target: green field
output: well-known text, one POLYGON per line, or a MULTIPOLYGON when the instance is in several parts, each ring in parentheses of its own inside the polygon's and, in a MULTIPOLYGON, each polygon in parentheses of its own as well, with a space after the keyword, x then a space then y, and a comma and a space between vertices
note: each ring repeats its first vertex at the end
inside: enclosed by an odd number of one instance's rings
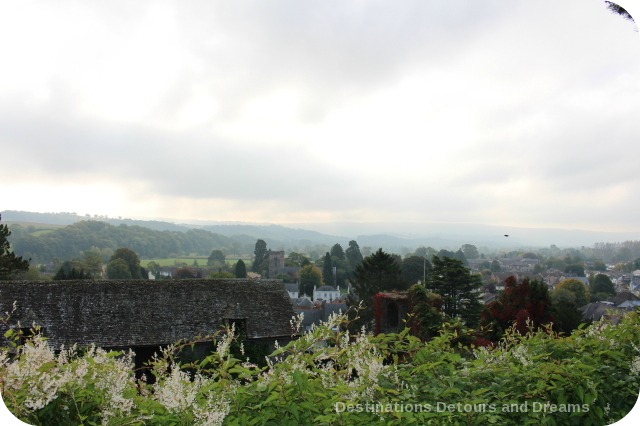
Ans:
POLYGON ((30 222, 15 222, 7 221, 6 223, 9 227, 14 226, 20 226, 24 228, 30 235, 36 237, 44 235, 52 232, 59 228, 63 228, 65 225, 46 224, 30 222))

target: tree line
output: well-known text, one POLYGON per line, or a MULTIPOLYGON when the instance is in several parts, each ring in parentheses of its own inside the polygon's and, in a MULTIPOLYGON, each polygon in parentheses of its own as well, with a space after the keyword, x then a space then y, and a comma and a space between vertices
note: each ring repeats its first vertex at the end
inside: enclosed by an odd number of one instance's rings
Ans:
POLYGON ((100 252, 104 260, 108 259, 117 248, 126 247, 134 251, 142 258, 163 258, 194 254, 207 256, 213 248, 222 250, 227 253, 246 253, 251 251, 251 244, 241 240, 224 236, 207 231, 194 229, 183 232, 177 231, 158 231, 139 226, 120 225, 116 226, 97 221, 83 221, 39 235, 32 235, 27 228, 19 225, 13 225, 11 243, 15 252, 26 258, 31 258, 33 263, 47 263, 57 260, 64 260, 82 257, 85 252, 95 250, 100 252))

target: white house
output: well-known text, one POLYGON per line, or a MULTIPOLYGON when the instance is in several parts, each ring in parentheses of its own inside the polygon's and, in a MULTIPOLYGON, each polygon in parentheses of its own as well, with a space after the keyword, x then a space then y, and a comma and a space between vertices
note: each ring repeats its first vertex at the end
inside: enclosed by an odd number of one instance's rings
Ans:
POLYGON ((340 288, 338 285, 337 289, 331 286, 326 285, 318 288, 317 289, 314 285, 313 298, 314 301, 318 300, 322 300, 326 301, 331 302, 339 298, 340 298, 340 288))

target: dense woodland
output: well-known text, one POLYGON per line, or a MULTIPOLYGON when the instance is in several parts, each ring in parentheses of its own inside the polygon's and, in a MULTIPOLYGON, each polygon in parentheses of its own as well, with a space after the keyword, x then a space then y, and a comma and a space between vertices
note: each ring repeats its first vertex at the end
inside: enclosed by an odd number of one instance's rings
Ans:
POLYGON ((131 226, 123 224, 116 226, 101 221, 82 221, 52 231, 38 234, 34 227, 15 225, 11 227, 12 234, 11 241, 14 251, 26 258, 31 258, 33 263, 45 263, 82 257, 83 252, 95 249, 100 250, 105 256, 109 256, 120 247, 130 248, 143 258, 162 258, 186 255, 209 255, 212 249, 219 249, 228 254, 239 254, 252 252, 255 239, 250 237, 241 237, 231 238, 203 230, 192 229, 183 232, 177 231, 159 231, 139 226, 131 226))

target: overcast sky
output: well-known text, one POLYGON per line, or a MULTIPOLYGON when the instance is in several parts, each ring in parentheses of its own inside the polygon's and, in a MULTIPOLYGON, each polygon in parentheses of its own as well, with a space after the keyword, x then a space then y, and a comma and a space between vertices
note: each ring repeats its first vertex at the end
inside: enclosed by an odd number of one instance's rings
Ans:
MULTIPOLYGON (((285 223, 347 221, 458 222, 516 226, 640 231, 640 36, 632 23, 610 13, 601 0, 365 1, 126 1, 4 1, 0 9, 0 210, 60 211, 128 217, 285 223)), ((634 15, 637 2, 620 1, 634 15)))

